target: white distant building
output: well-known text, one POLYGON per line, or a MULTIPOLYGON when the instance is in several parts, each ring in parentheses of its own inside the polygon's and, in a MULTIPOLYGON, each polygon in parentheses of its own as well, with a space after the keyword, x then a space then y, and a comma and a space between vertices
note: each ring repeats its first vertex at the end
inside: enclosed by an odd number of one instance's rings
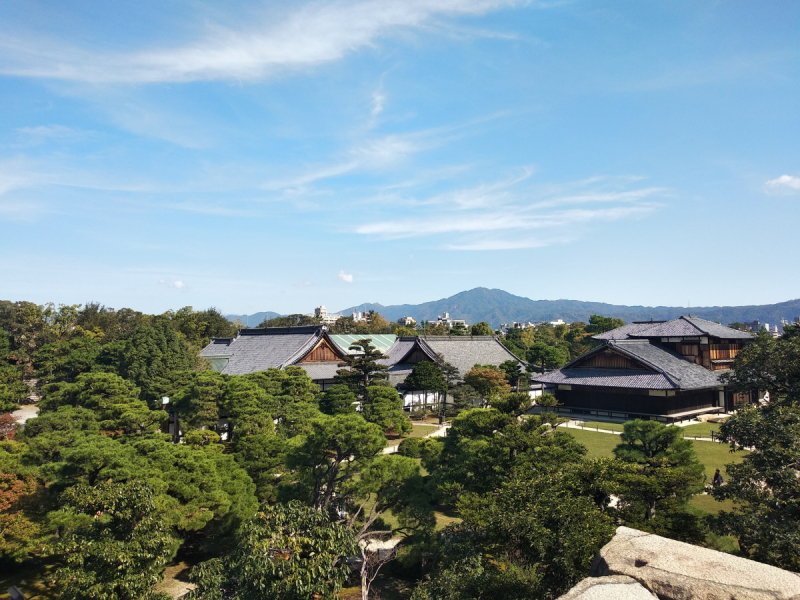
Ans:
POLYGON ((321 305, 315 309, 314 313, 315 317, 319 318, 321 323, 327 325, 333 324, 341 318, 342 318, 342 314, 329 314, 325 306, 321 305))
POLYGON ((406 327, 415 326, 416 324, 416 320, 412 317, 408 316, 404 316, 400 318, 399 318, 397 322, 401 325, 406 327))
POLYGON ((429 324, 434 325, 443 325, 450 329, 456 326, 466 328, 466 321, 464 320, 452 319, 448 312, 444 312, 443 315, 438 317, 436 321, 433 321, 429 324))
POLYGON ((357 323, 358 322, 367 322, 368 318, 367 314, 360 311, 353 311, 352 316, 353 321, 357 323))
POLYGON ((549 322, 551 323, 549 324, 554 327, 560 325, 564 325, 566 324, 563 320, 559 318, 558 320, 549 322))

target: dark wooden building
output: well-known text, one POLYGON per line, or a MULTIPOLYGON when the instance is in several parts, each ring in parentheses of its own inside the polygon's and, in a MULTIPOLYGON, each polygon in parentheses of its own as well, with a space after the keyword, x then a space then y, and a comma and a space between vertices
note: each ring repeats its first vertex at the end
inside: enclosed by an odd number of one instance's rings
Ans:
POLYGON ((720 376, 725 373, 740 350, 753 339, 751 334, 739 331, 702 319, 691 317, 682 317, 670 321, 633 323, 593 337, 606 343, 573 361, 561 369, 538 376, 534 380, 552 389, 560 403, 559 412, 610 418, 642 418, 670 421, 687 419, 704 413, 730 411, 737 403, 749 400, 726 389, 720 376))

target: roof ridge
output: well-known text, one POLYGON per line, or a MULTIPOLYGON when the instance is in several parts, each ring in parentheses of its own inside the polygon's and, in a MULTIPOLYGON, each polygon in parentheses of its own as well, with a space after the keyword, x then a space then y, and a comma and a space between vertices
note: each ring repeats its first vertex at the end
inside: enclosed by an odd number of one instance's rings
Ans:
POLYGON ((325 330, 321 328, 313 333, 311 338, 297 350, 292 354, 278 367, 282 369, 287 366, 295 364, 296 361, 301 359, 312 350, 314 346, 325 334, 325 330))

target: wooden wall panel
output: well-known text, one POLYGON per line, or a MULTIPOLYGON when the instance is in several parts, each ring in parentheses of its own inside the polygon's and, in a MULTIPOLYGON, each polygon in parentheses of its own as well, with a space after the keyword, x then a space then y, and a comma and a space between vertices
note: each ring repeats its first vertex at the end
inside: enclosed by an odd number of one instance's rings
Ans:
POLYGON ((336 362, 340 360, 339 356, 334 351, 328 344, 326 340, 321 340, 315 348, 300 361, 302 363, 336 362))

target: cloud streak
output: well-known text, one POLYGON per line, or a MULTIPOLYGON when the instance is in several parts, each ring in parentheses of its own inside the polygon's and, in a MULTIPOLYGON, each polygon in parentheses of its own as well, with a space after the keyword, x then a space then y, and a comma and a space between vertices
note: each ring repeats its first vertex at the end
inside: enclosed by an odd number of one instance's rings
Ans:
MULTIPOLYGON (((531 168, 524 168, 519 175, 487 184, 443 194, 417 201, 420 213, 411 218, 368 222, 354 228, 355 233, 376 239, 387 240, 426 237, 442 238, 444 248, 455 250, 503 250, 541 247, 575 239, 574 228, 584 228, 592 224, 645 217, 660 208, 661 204, 651 199, 667 192, 664 188, 650 187, 631 190, 619 189, 611 191, 599 189, 587 190, 582 193, 550 194, 543 198, 533 189, 519 189, 520 185, 528 180, 533 172, 531 168)), ((617 180, 601 178, 588 181, 597 185, 608 184, 619 186, 624 177, 617 180)))
POLYGON ((403 2, 388 0, 364 0, 355 2, 311 3, 277 18, 275 14, 265 15, 261 23, 248 27, 244 25, 235 29, 213 23, 197 40, 171 48, 149 49, 117 54, 99 53, 91 49, 71 47, 61 43, 39 39, 3 36, 0 40, 1 54, 5 57, 0 65, 0 72, 12 75, 97 83, 143 83, 224 80, 251 81, 261 80, 288 69, 307 68, 337 60, 371 45, 398 29, 423 27, 435 18, 475 16, 518 4, 512 0, 407 0, 403 2))

